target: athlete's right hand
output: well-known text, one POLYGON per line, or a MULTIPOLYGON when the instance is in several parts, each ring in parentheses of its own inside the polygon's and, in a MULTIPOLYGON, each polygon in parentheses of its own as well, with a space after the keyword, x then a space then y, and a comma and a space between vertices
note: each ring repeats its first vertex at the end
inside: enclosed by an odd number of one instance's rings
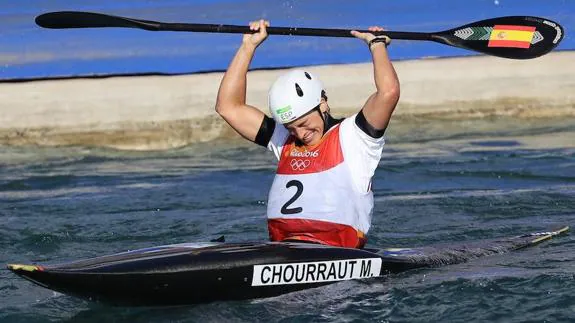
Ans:
POLYGON ((267 32, 267 28, 270 25, 268 21, 262 19, 258 21, 253 21, 249 23, 250 30, 259 31, 256 33, 244 34, 243 39, 243 43, 246 44, 252 45, 256 47, 260 45, 268 36, 267 32))

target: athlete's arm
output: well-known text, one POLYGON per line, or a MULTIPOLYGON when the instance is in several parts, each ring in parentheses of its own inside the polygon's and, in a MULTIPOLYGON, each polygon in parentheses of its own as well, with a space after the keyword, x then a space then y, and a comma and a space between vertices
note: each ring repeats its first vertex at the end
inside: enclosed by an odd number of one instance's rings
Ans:
MULTIPOLYGON (((360 112, 359 116, 364 118, 364 120, 356 120, 361 128, 368 134, 373 137, 382 137, 399 99, 400 93, 400 86, 398 78, 387 52, 387 45, 382 42, 373 42, 370 47, 373 62, 375 83, 377 91, 369 97, 360 112), (368 122, 364 126, 368 129, 363 129, 361 122, 368 122)), ((352 35, 365 41, 369 44, 372 39, 377 38, 371 33, 361 33, 356 31, 352 31, 352 35)), ((383 31, 382 27, 370 27, 369 31, 383 31)))
POLYGON ((242 136, 251 141, 255 141, 256 137, 264 119, 265 114, 257 108, 246 104, 246 88, 248 68, 256 49, 267 37, 266 27, 270 25, 267 21, 261 20, 259 21, 250 23, 250 29, 260 31, 257 33, 244 35, 242 43, 226 72, 221 82, 217 97, 216 108, 217 113, 235 130, 242 136))

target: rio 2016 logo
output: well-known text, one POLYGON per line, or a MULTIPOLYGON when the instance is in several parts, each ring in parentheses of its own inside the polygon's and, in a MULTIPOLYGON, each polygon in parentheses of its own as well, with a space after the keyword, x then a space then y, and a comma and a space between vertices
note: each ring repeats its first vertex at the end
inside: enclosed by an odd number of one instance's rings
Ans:
POLYGON ((290 157, 296 157, 311 158, 315 158, 319 156, 319 151, 311 151, 313 152, 308 151, 300 152, 302 151, 292 150, 290 154, 290 157))

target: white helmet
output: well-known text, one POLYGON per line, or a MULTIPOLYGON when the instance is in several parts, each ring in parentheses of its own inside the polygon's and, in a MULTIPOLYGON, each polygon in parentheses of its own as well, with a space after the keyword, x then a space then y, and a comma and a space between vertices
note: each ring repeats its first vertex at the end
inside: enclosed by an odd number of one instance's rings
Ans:
POLYGON ((322 97, 323 85, 319 79, 315 77, 310 73, 302 70, 293 70, 281 76, 274 82, 269 91, 269 107, 272 115, 276 122, 283 124, 288 123, 304 115, 319 105, 322 97))

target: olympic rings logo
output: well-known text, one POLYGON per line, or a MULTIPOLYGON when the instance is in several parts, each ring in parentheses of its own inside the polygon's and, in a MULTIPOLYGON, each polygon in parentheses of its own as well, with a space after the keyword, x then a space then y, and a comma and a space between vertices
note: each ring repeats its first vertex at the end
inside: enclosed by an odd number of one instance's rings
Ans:
POLYGON ((301 171, 307 168, 311 163, 311 161, 309 160, 292 159, 290 162, 290 164, 291 168, 295 171, 297 170, 301 171))

